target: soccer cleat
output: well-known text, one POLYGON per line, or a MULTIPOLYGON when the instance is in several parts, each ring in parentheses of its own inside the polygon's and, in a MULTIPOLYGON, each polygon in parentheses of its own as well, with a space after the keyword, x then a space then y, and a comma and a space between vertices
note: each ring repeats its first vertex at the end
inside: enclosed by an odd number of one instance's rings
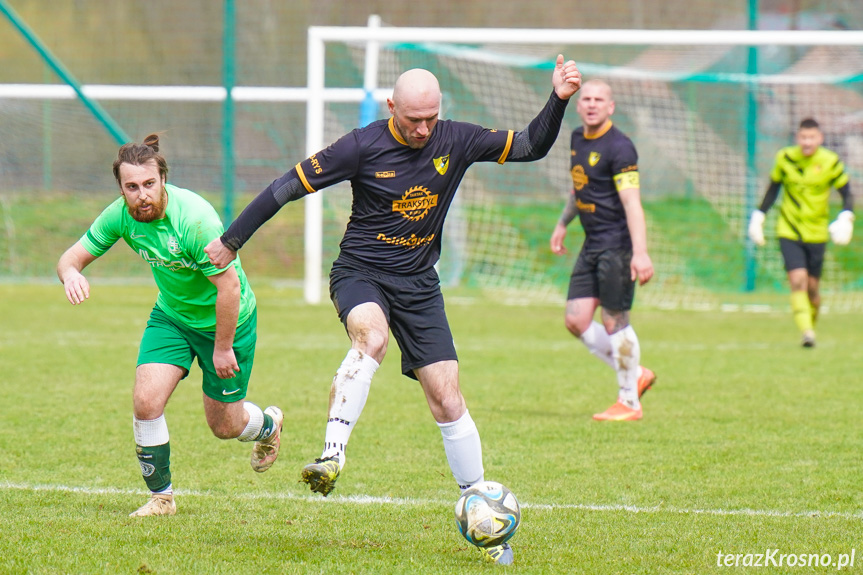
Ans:
POLYGON ((514 561, 514 555, 511 547, 508 543, 504 543, 497 546, 486 548, 480 548, 484 558, 488 562, 504 565, 511 565, 514 561))
POLYGON ((272 466, 278 456, 280 445, 280 436, 282 428, 283 418, 283 413, 277 406, 270 406, 265 409, 265 413, 271 416, 274 424, 274 430, 268 438, 255 442, 252 453, 251 460, 251 465, 253 470, 259 473, 266 471, 272 466))
POLYGON ((340 467, 339 460, 334 457, 329 457, 324 459, 316 459, 314 463, 309 464, 304 467, 301 474, 301 481, 310 485, 311 491, 320 493, 325 497, 334 489, 336 481, 340 472, 340 467))
POLYGON ((815 347, 815 334, 813 330, 807 330, 803 333, 802 338, 801 345, 806 348, 811 348, 815 347))
POLYGON ((176 505, 172 494, 167 494, 153 493, 149 501, 144 505, 128 516, 133 517, 141 517, 163 515, 174 515, 176 512, 176 505))
POLYGON ((631 421, 640 420, 642 417, 642 409, 640 405, 637 409, 630 408, 619 401, 604 412, 592 415, 594 420, 603 421, 631 421))
POLYGON ((637 385, 638 393, 638 397, 640 398, 650 389, 651 389, 656 380, 656 376, 654 372, 646 367, 640 366, 640 372, 637 385))

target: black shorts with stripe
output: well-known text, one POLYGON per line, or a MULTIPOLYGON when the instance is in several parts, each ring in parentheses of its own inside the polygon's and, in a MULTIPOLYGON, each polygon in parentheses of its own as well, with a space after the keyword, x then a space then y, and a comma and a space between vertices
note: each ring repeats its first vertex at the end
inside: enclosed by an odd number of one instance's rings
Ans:
POLYGON ((341 257, 334 264, 330 274, 330 296, 342 323, 346 325, 348 315, 353 308, 363 303, 374 302, 380 306, 402 354, 402 373, 410 378, 417 379, 413 370, 441 361, 458 359, 446 314, 438 274, 434 268, 415 275, 395 275, 381 273, 341 257))

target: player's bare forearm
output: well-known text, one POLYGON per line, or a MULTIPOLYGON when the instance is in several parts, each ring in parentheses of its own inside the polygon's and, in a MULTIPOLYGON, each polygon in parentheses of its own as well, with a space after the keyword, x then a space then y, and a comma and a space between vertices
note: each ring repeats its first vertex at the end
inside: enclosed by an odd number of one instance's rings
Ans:
POLYGON ((633 254, 631 265, 632 281, 638 281, 641 286, 648 282, 652 277, 654 272, 652 262, 648 254, 646 235, 646 222, 643 209, 640 200, 640 190, 636 188, 631 188, 620 192, 621 199, 627 219, 627 224, 632 242, 633 254))
POLYGON ((241 293, 240 282, 234 267, 230 267, 224 272, 208 278, 217 287, 217 295, 215 307, 216 317, 216 327, 214 343, 214 366, 219 377, 225 379, 234 377, 239 368, 233 350, 233 345, 239 313, 240 297, 241 293))
POLYGON ((572 190, 569 196, 559 219, 559 223, 565 227, 566 227, 578 216, 578 210, 575 190, 572 190))
POLYGON ((89 253, 79 241, 67 250, 60 258, 57 265, 57 275, 64 287, 67 300, 74 305, 82 303, 89 298, 89 282, 81 272, 88 265, 97 258, 89 253))
POLYGON ((560 255, 564 255, 569 253, 564 244, 567 226, 577 216, 578 212, 574 190, 569 196, 559 220, 555 227, 550 240, 550 247, 553 254, 560 255))

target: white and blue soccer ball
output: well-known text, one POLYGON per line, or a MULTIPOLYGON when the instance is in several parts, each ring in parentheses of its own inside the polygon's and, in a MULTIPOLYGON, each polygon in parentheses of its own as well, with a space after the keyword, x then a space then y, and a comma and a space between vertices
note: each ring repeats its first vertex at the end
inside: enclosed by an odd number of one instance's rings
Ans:
POLYGON ((520 522, 520 506, 515 496, 509 488, 497 482, 485 481, 474 485, 464 491, 455 505, 455 519, 460 533, 473 545, 484 548, 496 546, 506 542, 515 534, 520 522))

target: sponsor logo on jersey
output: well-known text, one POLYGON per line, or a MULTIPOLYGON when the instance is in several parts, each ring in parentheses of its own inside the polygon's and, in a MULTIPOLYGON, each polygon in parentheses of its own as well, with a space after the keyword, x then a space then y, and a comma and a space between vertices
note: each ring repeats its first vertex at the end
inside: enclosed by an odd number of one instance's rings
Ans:
POLYGON ((591 204, 583 203, 580 199, 576 198, 576 205, 579 211, 579 212, 590 213, 595 213, 596 209, 595 204, 591 204))
POLYGON ((387 237, 384 233, 379 233, 376 238, 389 244, 401 246, 412 249, 429 244, 434 240, 435 234, 423 237, 417 237, 414 233, 409 237, 387 237))
POLYGON ((168 248, 169 252, 175 255, 179 254, 181 252, 179 242, 174 236, 170 236, 168 240, 168 248))
POLYGON ((394 178, 397 176, 396 175, 395 171, 384 171, 380 172, 376 172, 375 174, 375 178, 384 179, 390 178, 394 178))
POLYGON ((170 261, 168 260, 163 260, 153 256, 146 249, 139 249, 138 252, 142 259, 153 267, 164 267, 169 269, 172 271, 178 271, 183 269, 198 270, 199 268, 197 264, 194 260, 188 260, 184 258, 177 260, 170 261))
POLYGON ((146 234, 137 234, 133 232, 130 234, 131 239, 142 239, 146 237, 146 234))
POLYGON ((433 161, 434 166, 437 171, 440 175, 445 175, 449 165, 449 161, 450 155, 448 155, 436 158, 433 161))
POLYGON ((400 200, 393 201, 392 206, 393 212, 401 213, 403 217, 412 221, 418 221, 424 218, 428 213, 430 209, 437 206, 438 199, 438 195, 431 193, 428 189, 421 186, 413 186, 405 192, 400 200))
POLYGON ((582 190, 587 184, 589 180, 586 174, 582 165, 578 164, 578 165, 572 167, 571 171, 571 175, 573 183, 574 189, 578 191, 582 190))
POLYGON ((601 157, 600 153, 596 152, 590 152, 588 160, 589 165, 592 167, 596 166, 596 165, 599 161, 601 157))
POLYGON ((311 166, 313 170, 316 175, 320 175, 323 171, 319 161, 314 153, 309 159, 311 166))

